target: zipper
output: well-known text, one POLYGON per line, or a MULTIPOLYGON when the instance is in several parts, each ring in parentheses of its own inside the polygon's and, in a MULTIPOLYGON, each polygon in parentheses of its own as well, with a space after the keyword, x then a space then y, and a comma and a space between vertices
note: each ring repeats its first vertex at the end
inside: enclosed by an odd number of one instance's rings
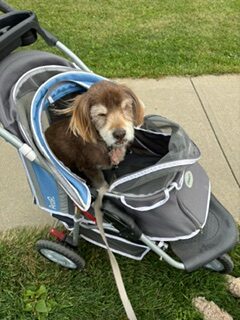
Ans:
POLYGON ((178 197, 176 197, 177 201, 178 204, 180 208, 185 214, 192 222, 197 229, 200 229, 200 232, 202 232, 203 228, 199 221, 198 220, 184 204, 178 197))

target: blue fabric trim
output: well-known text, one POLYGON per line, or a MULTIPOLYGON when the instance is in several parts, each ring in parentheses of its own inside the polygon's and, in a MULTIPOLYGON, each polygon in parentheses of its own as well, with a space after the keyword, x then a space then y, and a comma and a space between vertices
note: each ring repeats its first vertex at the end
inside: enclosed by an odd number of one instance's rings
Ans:
MULTIPOLYGON (((61 88, 61 90, 57 91, 57 90, 52 93, 52 94, 48 96, 51 97, 53 103, 62 98, 68 94, 70 93, 74 93, 78 92, 80 94, 84 92, 83 90, 79 89, 79 88, 77 85, 76 87, 68 88, 61 88)), ((44 105, 44 109, 47 109, 49 106, 49 102, 47 99, 44 105)))
POLYGON ((54 178, 45 170, 37 164, 33 162, 32 163, 32 167, 34 171, 39 186, 41 190, 41 192, 44 202, 45 207, 52 211, 53 212, 59 212, 60 210, 60 204, 58 190, 57 184, 54 178))
MULTIPOLYGON (((36 93, 32 101, 31 112, 31 125, 35 140, 38 146, 45 155, 52 163, 59 172, 62 175, 69 181, 72 186, 78 193, 81 199, 85 209, 87 210, 90 204, 90 199, 91 197, 90 192, 84 181, 72 173, 68 168, 64 167, 62 163, 54 156, 47 144, 44 134, 42 130, 41 118, 43 110, 49 107, 49 101, 44 99, 51 88, 57 84, 64 81, 63 85, 59 85, 56 89, 51 92, 51 98, 55 101, 70 93, 75 92, 79 90, 84 91, 92 85, 102 80, 105 80, 105 78, 90 73, 80 72, 73 71, 75 72, 67 72, 59 74, 51 78, 42 85, 41 86, 36 93)), ((42 184, 41 189, 44 187, 42 184)))

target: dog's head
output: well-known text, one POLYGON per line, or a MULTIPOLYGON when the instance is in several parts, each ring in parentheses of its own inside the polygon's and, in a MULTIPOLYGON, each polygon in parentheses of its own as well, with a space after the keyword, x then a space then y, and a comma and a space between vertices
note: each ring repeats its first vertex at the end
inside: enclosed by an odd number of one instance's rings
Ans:
POLYGON ((128 144, 134 137, 134 126, 138 126, 143 123, 144 111, 144 106, 132 91, 132 90, 123 85, 121 85, 108 81, 100 81, 89 88, 88 91, 76 97, 71 108, 72 115, 70 123, 70 129, 74 134, 82 137, 85 142, 96 143, 99 135, 106 143, 110 147, 120 147, 128 144))

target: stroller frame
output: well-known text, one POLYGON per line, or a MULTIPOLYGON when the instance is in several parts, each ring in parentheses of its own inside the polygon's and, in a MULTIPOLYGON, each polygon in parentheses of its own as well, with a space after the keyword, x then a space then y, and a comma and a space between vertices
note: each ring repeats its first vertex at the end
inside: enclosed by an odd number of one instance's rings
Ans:
MULTIPOLYGON (((0 10, 6 14, 0 19, 0 32, 4 25, 12 22, 17 15, 21 23, 19 23, 13 26, 10 30, 6 32, 7 37, 4 38, 5 34, 0 39, 0 48, 3 48, 3 56, 0 52, 0 61, 18 47, 31 44, 36 41, 38 33, 48 45, 56 47, 68 57, 73 62, 76 69, 87 72, 92 72, 84 63, 81 59, 49 32, 40 27, 36 16, 33 12, 25 11, 16 11, 1 1, 0 2, 0 10)), ((206 258, 207 263, 195 262, 187 268, 185 264, 173 258, 165 251, 166 247, 166 242, 157 243, 141 232, 136 223, 128 215, 123 213, 123 222, 126 228, 129 232, 134 240, 144 244, 158 255, 162 259, 172 266, 181 270, 191 271, 203 266, 218 272, 231 272, 233 268, 233 263, 226 252, 233 248, 237 241, 238 237, 238 232, 235 224, 231 216, 213 196, 212 199, 212 206, 217 208, 226 221, 226 224, 230 224, 230 229, 227 234, 233 233, 231 239, 224 245, 219 248, 214 256, 206 258)), ((74 225, 67 236, 53 228, 50 233, 61 243, 55 244, 45 240, 40 240, 37 244, 37 248, 40 253, 50 260, 70 269, 81 268, 84 266, 84 260, 79 261, 79 256, 71 250, 78 246, 81 235, 80 230, 79 218, 82 212, 76 208, 74 218, 74 225), (70 245, 71 249, 65 247, 65 244, 70 245), (69 261, 73 261, 72 265, 69 261)), ((47 171, 49 171, 49 167, 40 162, 36 154, 28 144, 23 142, 18 138, 0 125, 0 136, 18 150, 18 152, 31 161, 36 163, 41 166, 47 171)), ((186 249, 187 240, 190 245, 195 243, 196 237, 193 237, 194 241, 190 239, 186 240, 178 241, 177 246, 173 245, 172 249, 181 259, 182 253, 186 249)), ((204 243, 203 231, 198 235, 199 243, 204 243)), ((223 242, 225 234, 220 237, 223 242)), ((215 240, 217 245, 219 238, 215 240)), ((114 224, 114 218, 112 223, 114 224)))

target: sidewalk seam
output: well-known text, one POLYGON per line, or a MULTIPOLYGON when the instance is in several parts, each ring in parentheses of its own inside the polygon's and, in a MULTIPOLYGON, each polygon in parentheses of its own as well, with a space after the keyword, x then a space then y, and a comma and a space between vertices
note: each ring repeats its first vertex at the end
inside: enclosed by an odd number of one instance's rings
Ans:
POLYGON ((240 189, 240 184, 229 161, 221 143, 219 139, 212 123, 208 115, 207 111, 201 98, 193 81, 193 79, 194 78, 190 77, 190 81, 193 88, 201 105, 207 119, 209 123, 214 135, 217 142, 220 148, 231 172, 233 177, 237 184, 240 189))

